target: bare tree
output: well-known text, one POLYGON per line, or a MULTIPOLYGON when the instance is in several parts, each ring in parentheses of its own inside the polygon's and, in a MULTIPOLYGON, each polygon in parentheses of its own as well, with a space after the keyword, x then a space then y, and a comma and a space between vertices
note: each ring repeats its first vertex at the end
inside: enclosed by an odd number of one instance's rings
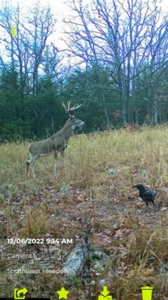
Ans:
MULTIPOLYGON (((94 64, 108 66, 111 70, 111 74, 114 84, 113 88, 119 93, 122 121, 122 123, 130 122, 130 105, 133 101, 135 120, 138 123, 138 79, 144 71, 151 69, 151 74, 158 73, 158 69, 162 72, 166 63, 167 55, 167 35, 166 37, 167 25, 166 19, 162 18, 161 10, 158 4, 157 0, 144 2, 141 0, 126 0, 128 1, 113 0, 109 2, 105 0, 94 0, 85 6, 83 0, 72 0, 71 5, 74 16, 63 21, 70 28, 64 31, 68 37, 66 40, 67 47, 66 51, 74 58, 78 58, 78 60, 81 64, 85 63, 86 66, 94 64)), ((153 95, 150 94, 150 111, 155 111, 155 118, 156 120, 157 101, 154 101, 153 95)), ((105 114, 107 115, 107 124, 109 123, 108 112, 106 108, 106 100, 104 96, 104 90, 102 87, 101 91, 105 114)), ((98 86, 101 86, 101 79, 99 75, 98 86)), ((152 86, 149 88, 151 92, 152 86)))
MULTIPOLYGON (((49 6, 43 7, 38 6, 37 2, 29 12, 29 16, 25 16, 22 12, 20 6, 14 7, 5 4, 2 8, 0 12, 0 28, 2 28, 4 32, 4 37, 1 35, 0 40, 5 46, 6 51, 8 58, 12 64, 19 72, 19 76, 21 91, 21 96, 23 99, 25 94, 29 94, 31 92, 34 96, 36 95, 37 83, 39 73, 43 71, 43 65, 46 60, 44 53, 46 48, 49 37, 54 33, 56 21, 53 15, 49 6), (12 35, 10 31, 16 25, 16 37, 12 35)), ((52 57, 53 61, 53 68, 55 67, 54 62, 55 64, 58 60, 56 57, 56 52, 52 57)), ((1 65, 3 62, 3 58, 1 55, 1 65)))

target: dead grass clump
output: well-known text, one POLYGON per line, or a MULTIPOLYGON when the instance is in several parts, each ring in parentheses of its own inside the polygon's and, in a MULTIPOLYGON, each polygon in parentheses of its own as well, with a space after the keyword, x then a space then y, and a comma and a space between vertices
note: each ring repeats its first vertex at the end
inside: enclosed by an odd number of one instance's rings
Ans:
POLYGON ((22 222, 22 227, 20 230, 19 234, 20 238, 27 238, 25 237, 34 238, 40 238, 45 236, 50 230, 50 221, 49 221, 45 212, 45 208, 42 207, 41 209, 40 207, 37 209, 31 208, 26 211, 25 212, 25 216, 22 222))
POLYGON ((129 256, 130 260, 129 263, 135 265, 143 266, 144 267, 150 265, 156 267, 160 264, 160 267, 166 262, 168 261, 167 248, 168 250, 168 233, 167 229, 163 228, 152 228, 152 231, 150 228, 143 226, 142 228, 142 225, 139 229, 134 232, 129 240, 129 256))

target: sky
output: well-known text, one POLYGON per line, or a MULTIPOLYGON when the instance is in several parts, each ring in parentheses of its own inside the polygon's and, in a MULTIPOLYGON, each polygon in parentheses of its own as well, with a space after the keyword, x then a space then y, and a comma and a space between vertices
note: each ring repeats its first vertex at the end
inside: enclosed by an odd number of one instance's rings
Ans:
MULTIPOLYGON (((62 16, 67 14, 69 13, 69 9, 67 4, 65 4, 69 2, 69 0, 40 0, 38 1, 44 5, 46 5, 48 3, 52 6, 56 14, 60 20, 62 16)), ((33 0, 28 0, 27 2, 23 0, 19 0, 15 1, 16 0, 10 0, 10 2, 19 3, 21 7, 24 7, 31 6, 36 2, 33 0)), ((164 12, 164 10, 168 11, 168 1, 166 0, 160 0, 161 4, 160 4, 163 9, 164 12)), ((91 2, 86 0, 85 0, 84 3, 91 2)), ((148 1, 149 0, 144 0, 144 2, 148 1)), ((0 3, 2 3, 2 0, 0 0, 0 3)), ((123 2, 126 0, 122 0, 123 2)))
MULTIPOLYGON (((57 19, 57 23, 58 35, 60 31, 60 35, 61 35, 63 23, 62 25, 62 18, 67 16, 70 14, 70 10, 68 6, 69 0, 38 0, 42 5, 46 5, 48 3, 52 6, 55 16, 56 14, 57 19)), ((29 1, 21 0, 8 0, 10 3, 14 3, 15 6, 17 2, 18 3, 22 9, 27 11, 27 8, 33 6, 36 1, 37 0, 27 0, 29 1)), ((160 5, 165 13, 168 12, 168 0, 160 0, 160 5)), ((0 5, 4 2, 6 2, 7 1, 0 0, 0 5)), ((84 0, 84 3, 91 2, 88 0, 84 0)), ((148 1, 149 0, 144 0, 144 2, 148 1)), ((126 0, 122 0, 123 2, 126 0)), ((72 12, 71 13, 72 15, 72 12)))
MULTIPOLYGON (((61 39, 63 36, 63 26, 65 26, 62 21, 63 17, 65 17, 73 14, 68 5, 69 1, 70 0, 38 0, 41 4, 45 6, 48 4, 50 4, 55 15, 57 20, 56 27, 56 35, 55 33, 53 37, 51 37, 49 41, 52 39, 52 41, 56 47, 59 43, 59 49, 63 49, 64 47, 64 43, 61 39)), ((28 1, 23 0, 0 0, 0 5, 4 2, 8 1, 9 4, 14 3, 15 7, 17 2, 21 8, 21 11, 26 11, 26 14, 29 8, 29 7, 34 6, 35 1, 37 0, 26 0, 28 1)), ((163 12, 167 13, 168 11, 168 0, 160 0, 160 5, 162 8, 163 12)), ((4 50, 1 43, 0 48, 0 53, 1 55, 4 51, 4 50)), ((91 2, 90 0, 83 0, 85 4, 91 2)), ((0 29, 0 35, 3 34, 1 27, 0 29)), ((143 0, 145 2, 144 3, 149 0, 143 0)), ((124 0, 120 0, 124 2, 126 1, 124 0)), ((110 0, 105 0, 108 1, 110 0)))
MULTIPOLYGON (((59 23, 59 24, 61 28, 61 20, 63 17, 64 16, 68 15, 70 11, 67 2, 68 4, 69 0, 40 0, 38 1, 44 5, 45 5, 48 3, 51 5, 59 23)), ((20 4, 20 5, 23 9, 34 5, 35 1, 33 0, 23 1, 25 0, 10 0, 11 4, 13 2, 16 6, 16 2, 20 4)), ((166 0, 160 0, 160 6, 162 7, 163 11, 164 12, 168 12, 168 1, 166 0)), ((84 3, 91 2, 88 0, 84 0, 84 3)), ((0 0, 0 2, 1 4, 3 0, 0 0)), ((148 1, 149 0, 144 0, 144 2, 148 1)), ((126 0, 122 0, 123 2, 126 0)))

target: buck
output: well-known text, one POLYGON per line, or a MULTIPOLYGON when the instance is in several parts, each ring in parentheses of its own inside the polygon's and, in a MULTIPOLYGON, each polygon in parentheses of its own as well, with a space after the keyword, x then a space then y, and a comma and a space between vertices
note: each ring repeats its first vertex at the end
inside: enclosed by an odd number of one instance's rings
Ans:
POLYGON ((76 127, 80 127, 84 125, 83 121, 74 117, 74 115, 71 115, 70 112, 75 110, 79 108, 81 105, 76 105, 72 107, 70 107, 70 101, 69 101, 67 106, 67 108, 63 102, 63 105, 65 110, 69 117, 62 129, 50 137, 46 139, 39 141, 33 143, 29 145, 29 150, 30 158, 27 162, 27 167, 26 176, 28 175, 29 167, 32 162, 32 173, 34 178, 35 176, 34 166, 35 162, 39 157, 48 155, 52 153, 53 151, 55 160, 54 168, 54 172, 56 175, 56 163, 57 153, 61 151, 61 156, 64 162, 64 151, 68 144, 69 139, 73 134, 76 127))

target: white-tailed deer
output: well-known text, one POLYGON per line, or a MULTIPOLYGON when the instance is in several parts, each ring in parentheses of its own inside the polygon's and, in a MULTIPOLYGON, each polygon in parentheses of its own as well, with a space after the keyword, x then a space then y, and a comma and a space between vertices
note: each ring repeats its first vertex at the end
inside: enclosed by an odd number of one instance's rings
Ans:
MULTIPOLYGON (((74 115, 71 115, 70 112, 75 110, 79 108, 81 105, 76 105, 71 108, 70 105, 70 101, 69 101, 67 106, 67 108, 63 102, 64 107, 66 112, 69 116, 69 118, 62 129, 50 137, 46 139, 39 141, 33 143, 29 145, 29 148, 30 158, 27 162, 27 169, 26 176, 28 175, 29 167, 32 162, 32 169, 33 177, 35 177, 34 165, 36 160, 40 157, 43 156, 51 154, 53 151, 55 159, 57 158, 57 153, 60 152, 63 159, 64 159, 64 151, 68 144, 68 139, 72 136, 74 131, 76 127, 80 127, 84 125, 83 121, 74 117, 74 115)), ((55 162, 54 169, 54 173, 56 173, 56 160, 55 162)))

